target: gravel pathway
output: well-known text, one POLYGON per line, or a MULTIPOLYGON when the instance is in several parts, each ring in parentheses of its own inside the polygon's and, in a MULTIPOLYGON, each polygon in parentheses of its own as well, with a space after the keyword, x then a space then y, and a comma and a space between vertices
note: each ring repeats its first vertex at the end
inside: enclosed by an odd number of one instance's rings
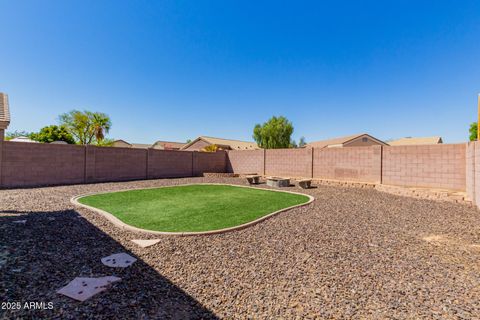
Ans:
POLYGON ((312 204, 285 212, 250 228, 221 235, 191 237, 147 236, 118 229, 102 217, 86 209, 74 208, 69 201, 72 196, 89 192, 200 182, 221 182, 243 184, 243 180, 235 178, 187 178, 11 190, 0 190, 0 303, 21 302, 21 310, 0 310, 0 318, 131 318, 180 319, 203 318, 366 318, 376 319, 395 318, 474 319, 480 316, 480 211, 466 205, 401 197, 366 189, 325 186, 303 191, 317 198, 312 204), (55 293, 60 288, 76 277, 98 277, 110 275, 121 277, 110 289, 82 303, 55 293), (131 267, 123 269, 104 266, 99 259, 117 252, 125 252, 139 259, 131 267), (24 308, 25 302, 53 302, 53 309, 37 310, 24 308), (147 248, 141 248, 129 240, 160 238, 159 243, 147 248), (27 219, 25 224, 12 222, 27 219))

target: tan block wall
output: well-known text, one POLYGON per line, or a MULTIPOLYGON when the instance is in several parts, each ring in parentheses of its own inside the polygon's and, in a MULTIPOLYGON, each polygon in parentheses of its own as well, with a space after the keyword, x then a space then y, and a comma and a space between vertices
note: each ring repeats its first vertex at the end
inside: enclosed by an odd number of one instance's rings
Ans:
POLYGON ((228 151, 227 164, 227 168, 228 172, 236 173, 241 174, 257 174, 264 175, 264 170, 265 150, 250 150, 238 151, 232 150, 228 151))
POLYGON ((29 143, 13 142, 3 141, 3 146, 1 166, 1 186, 6 187, 21 187, 26 186, 83 183, 85 178, 84 174, 85 166, 85 148, 81 146, 29 143))
POLYGON ((302 148, 300 149, 271 149, 265 150, 265 175, 270 176, 281 176, 294 178, 297 177, 311 177, 312 163, 312 148, 302 148))
POLYGON ((95 168, 93 180, 88 182, 109 181, 116 181, 142 179, 147 179, 147 150, 143 149, 127 148, 121 148, 115 147, 111 148, 101 147, 94 147, 95 168))
POLYGON ((466 147, 466 185, 467 197, 475 203, 476 203, 475 190, 476 179, 475 178, 475 155, 476 144, 472 142, 469 142, 466 147))
POLYGON ((334 148, 313 149, 313 178, 318 179, 325 179, 345 181, 356 181, 377 183, 381 183, 381 153, 382 147, 378 145, 370 147, 356 147, 334 148))
POLYGON ((13 142, 0 142, 0 187, 22 187, 48 185, 71 184, 156 178, 200 176, 205 172, 226 173, 226 152, 222 151, 214 153, 193 152, 145 149, 67 145, 13 142))
POLYGON ((466 192, 473 194, 473 198, 472 199, 477 206, 480 207, 480 142, 476 141, 471 143, 474 147, 473 152, 474 156, 473 167, 473 192, 466 192))
POLYGON ((466 190, 466 144, 444 144, 442 145, 414 146, 393 146, 383 148, 383 175, 382 179, 384 184, 405 186, 441 188, 456 190, 466 190))
POLYGON ((216 152, 193 152, 193 176, 200 176, 205 172, 218 173, 222 172, 226 172, 226 161, 227 153, 224 151, 218 151, 216 152))
POLYGON ((148 149, 148 178, 161 178, 184 177, 192 176, 193 170, 193 152, 159 150, 155 149, 148 149))

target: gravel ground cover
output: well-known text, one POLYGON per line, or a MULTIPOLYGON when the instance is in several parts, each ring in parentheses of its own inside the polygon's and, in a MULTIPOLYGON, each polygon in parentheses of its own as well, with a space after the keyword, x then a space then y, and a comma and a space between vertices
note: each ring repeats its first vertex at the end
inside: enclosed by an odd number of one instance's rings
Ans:
POLYGON ((0 318, 130 318, 181 319, 204 318, 372 318, 476 319, 480 313, 480 212, 471 206, 401 197, 367 189, 326 186, 301 191, 314 196, 316 200, 307 206, 289 210, 249 228, 224 234, 198 237, 147 236, 118 229, 104 218, 86 209, 73 207, 68 200, 73 196, 91 192, 198 182, 219 182, 244 184, 243 180, 235 178, 188 178, 11 190, 0 190, 0 302, 22 302, 21 310, 0 310, 0 318), (109 289, 82 303, 54 292, 76 277, 98 277, 111 275, 123 278, 109 289), (124 251, 138 259, 130 268, 112 270, 100 262, 101 257, 124 251), (25 302, 53 302, 53 309, 35 310, 23 308, 25 302), (159 243, 147 248, 141 248, 129 240, 161 238, 159 243), (27 219, 25 224, 12 222, 27 219))

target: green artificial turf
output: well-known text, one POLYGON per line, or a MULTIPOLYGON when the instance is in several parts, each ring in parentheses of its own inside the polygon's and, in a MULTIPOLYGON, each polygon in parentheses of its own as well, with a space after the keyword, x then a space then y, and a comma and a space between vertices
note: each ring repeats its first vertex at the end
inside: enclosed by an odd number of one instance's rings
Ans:
POLYGON ((188 185, 182 186, 168 187, 117 192, 82 197, 78 201, 83 204, 98 208, 111 213, 125 223, 137 227, 150 230, 173 232, 193 232, 215 230, 240 225, 257 219, 280 209, 307 202, 310 199, 306 196, 288 193, 224 185, 188 185))

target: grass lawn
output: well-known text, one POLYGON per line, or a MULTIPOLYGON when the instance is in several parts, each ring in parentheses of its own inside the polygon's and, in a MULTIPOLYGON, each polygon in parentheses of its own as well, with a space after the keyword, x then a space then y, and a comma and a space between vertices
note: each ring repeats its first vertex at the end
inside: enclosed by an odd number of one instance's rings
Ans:
POLYGON ((78 199, 80 203, 101 209, 112 214, 125 223, 137 227, 150 230, 173 232, 194 232, 214 230, 240 225, 257 219, 280 209, 304 203, 310 201, 307 196, 288 193, 223 185, 189 185, 183 186, 167 187, 117 192, 88 196, 78 199))

